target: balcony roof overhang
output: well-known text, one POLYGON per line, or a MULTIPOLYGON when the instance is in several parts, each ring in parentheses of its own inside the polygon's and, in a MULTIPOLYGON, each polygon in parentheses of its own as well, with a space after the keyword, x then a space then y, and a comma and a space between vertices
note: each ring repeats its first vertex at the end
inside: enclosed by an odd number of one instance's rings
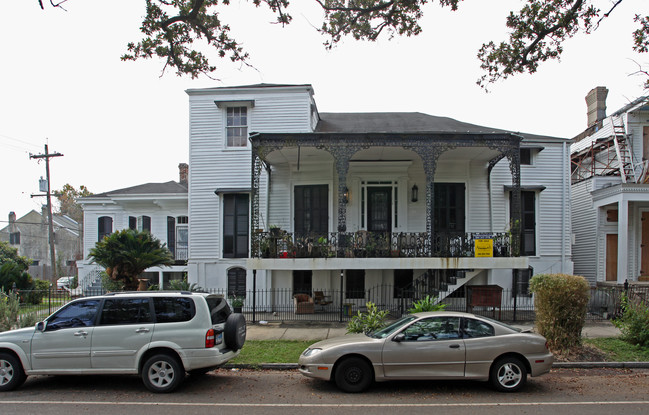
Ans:
POLYGON ((296 259, 288 258, 272 259, 252 258, 247 260, 246 265, 248 269, 259 270, 315 270, 374 269, 524 269, 529 267, 529 257, 463 258, 450 258, 428 257, 426 258, 367 258, 363 259, 355 258, 302 258, 296 259))

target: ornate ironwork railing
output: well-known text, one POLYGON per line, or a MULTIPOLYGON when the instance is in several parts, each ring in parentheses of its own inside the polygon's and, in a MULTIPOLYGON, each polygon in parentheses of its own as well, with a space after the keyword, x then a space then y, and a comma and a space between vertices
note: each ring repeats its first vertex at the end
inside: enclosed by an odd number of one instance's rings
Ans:
MULTIPOLYGON (((253 253, 252 257, 267 258, 375 258, 398 257, 475 257, 475 239, 485 239, 485 233, 435 233, 431 238, 427 232, 398 232, 388 233, 363 231, 351 232, 335 232, 324 234, 298 234, 281 231, 259 232, 257 236, 259 241, 259 250, 253 253)), ((492 240, 494 257, 512 257, 511 242, 511 233, 494 233, 487 236, 492 240)))

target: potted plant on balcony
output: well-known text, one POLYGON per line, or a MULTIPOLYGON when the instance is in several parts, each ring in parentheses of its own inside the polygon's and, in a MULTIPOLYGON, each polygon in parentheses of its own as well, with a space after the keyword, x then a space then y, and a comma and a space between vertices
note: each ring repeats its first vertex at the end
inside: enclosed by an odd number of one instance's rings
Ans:
POLYGON ((240 296, 232 296, 230 300, 231 305, 235 313, 241 313, 245 298, 240 296))

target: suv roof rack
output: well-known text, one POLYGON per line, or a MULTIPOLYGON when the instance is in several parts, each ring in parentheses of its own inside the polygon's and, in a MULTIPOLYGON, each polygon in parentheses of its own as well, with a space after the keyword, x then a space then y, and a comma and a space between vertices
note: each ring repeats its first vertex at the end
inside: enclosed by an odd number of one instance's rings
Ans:
POLYGON ((150 290, 145 291, 121 291, 109 292, 102 295, 106 296, 110 296, 126 294, 130 295, 133 294, 144 294, 165 293, 178 293, 184 295, 191 295, 193 292, 182 290, 156 290, 154 291, 150 290))

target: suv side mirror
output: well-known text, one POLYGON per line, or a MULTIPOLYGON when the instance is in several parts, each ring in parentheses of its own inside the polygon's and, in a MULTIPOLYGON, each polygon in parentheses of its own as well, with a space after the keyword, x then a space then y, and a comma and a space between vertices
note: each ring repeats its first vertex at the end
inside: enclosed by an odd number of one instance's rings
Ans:
POLYGON ((35 327, 37 331, 39 331, 44 332, 46 327, 46 322, 44 321, 40 321, 42 322, 38 322, 35 327))
POLYGON ((405 340, 405 335, 404 333, 400 333, 395 336, 393 336, 395 337, 391 340, 397 342, 401 342, 405 340))

